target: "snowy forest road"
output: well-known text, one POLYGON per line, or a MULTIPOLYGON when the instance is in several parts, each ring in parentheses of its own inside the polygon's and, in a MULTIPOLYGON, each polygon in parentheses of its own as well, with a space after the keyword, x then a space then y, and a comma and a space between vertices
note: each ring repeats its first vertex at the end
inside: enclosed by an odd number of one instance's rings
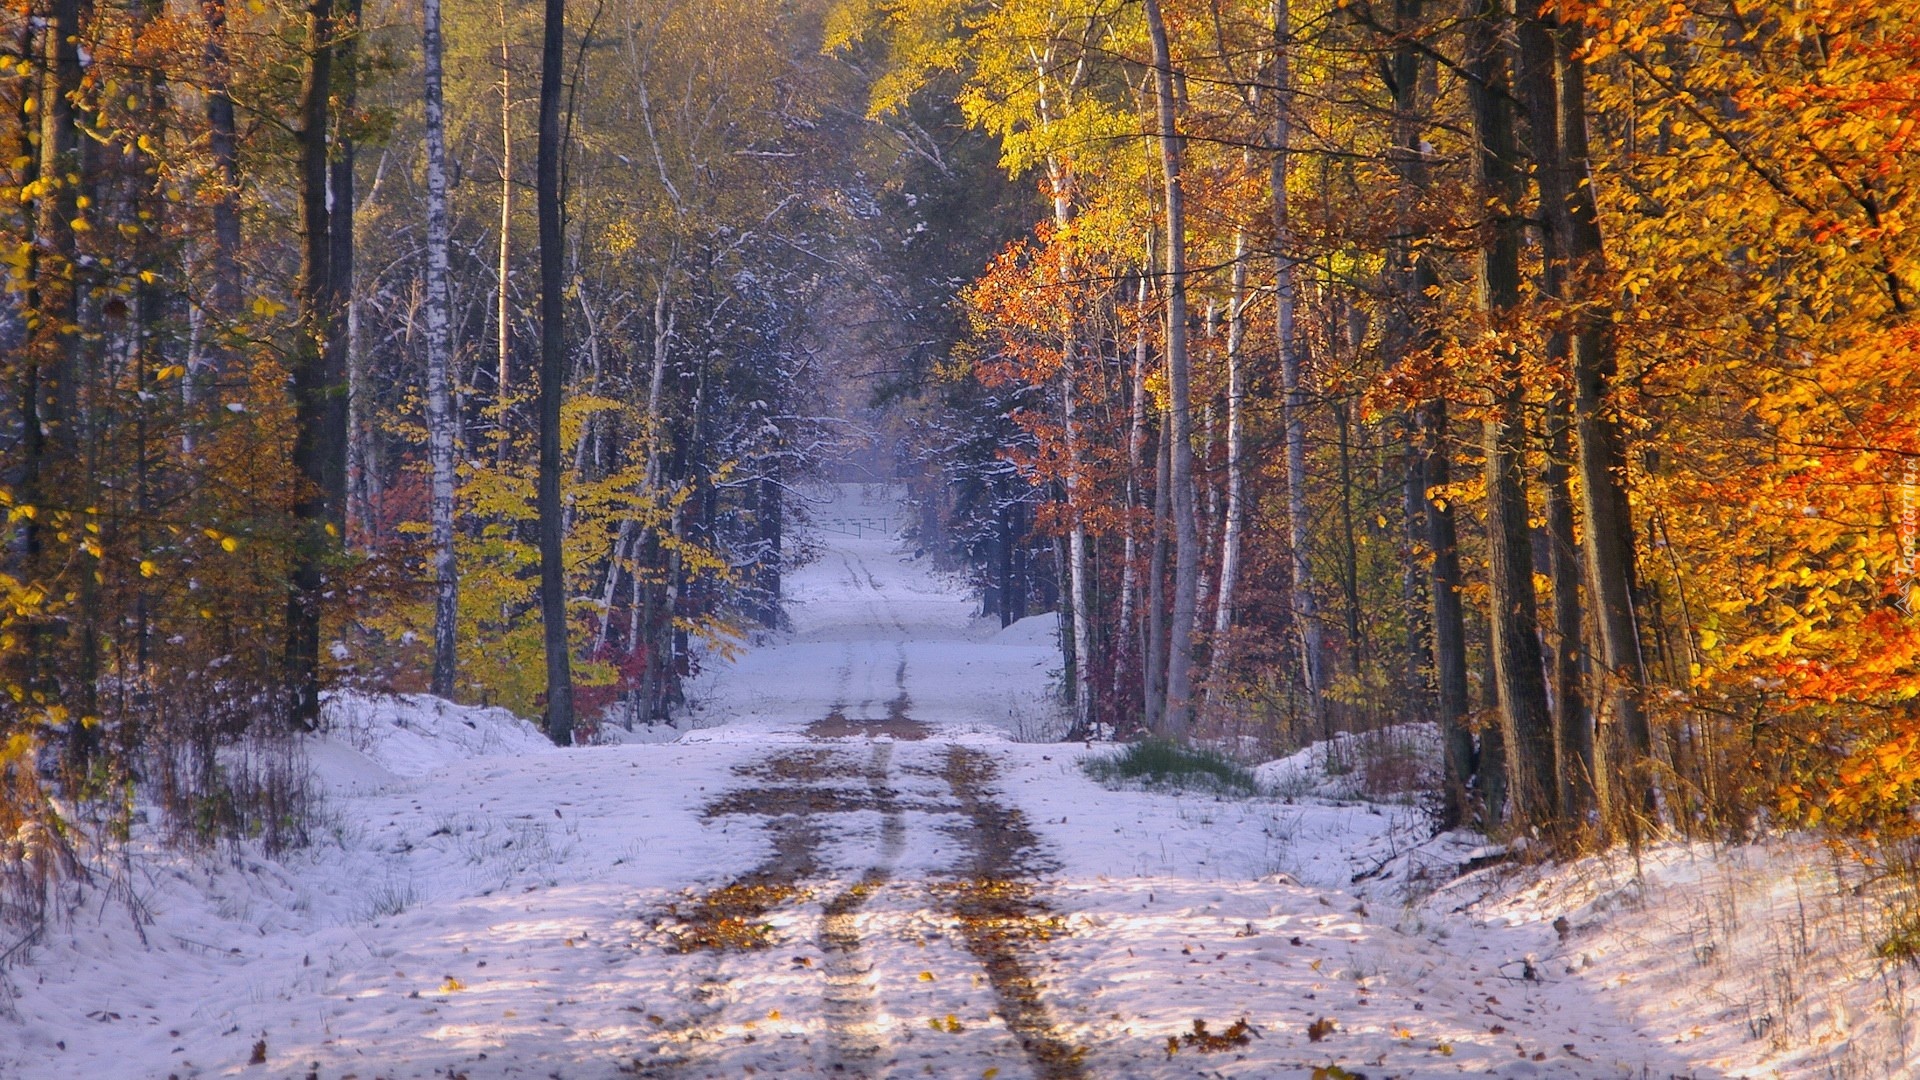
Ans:
MULTIPOLYGON (((713 708, 732 717, 816 717, 733 771, 738 781, 702 806, 701 819, 756 828, 768 847, 758 864, 671 904, 650 935, 670 959, 677 1012, 663 1016, 638 1073, 658 1077, 798 1076, 1083 1077, 1423 1077, 1472 1073, 1519 1077, 1698 1076, 1564 983, 1538 974, 1562 948, 1489 956, 1514 944, 1495 931, 1447 944, 1448 931, 1378 925, 1361 898, 1298 885, 1294 875, 1340 884, 1418 822, 1395 810, 1106 791, 1073 767, 1083 748, 1005 739, 1042 730, 1054 652, 1047 615, 999 632, 970 618, 965 593, 898 552, 893 537, 867 529, 823 532, 825 552, 791 580, 793 635, 749 652, 716 679, 713 708)), ((887 516, 886 491, 844 488, 822 517, 887 516)), ((712 736, 745 730, 737 719, 712 736)))
MULTIPOLYGON (((650 733, 656 741, 555 750, 515 717, 426 698, 343 699, 307 757, 324 804, 315 844, 271 859, 248 847, 197 860, 155 848, 127 871, 143 928, 110 899, 0 986, 0 1077, 51 1080, 236 1076, 334 1080, 546 1078, 931 1077, 986 1080, 1216 1077, 1401 1080, 1469 1074, 1521 1078, 1715 1077, 1636 1029, 1632 998, 1585 974, 1586 927, 1556 935, 1551 909, 1477 921, 1356 876, 1425 836, 1414 807, 1318 796, 1239 798, 1109 789, 1090 780, 1078 762, 1109 749, 1038 741, 1058 660, 1049 615, 1007 627, 974 618, 966 590, 900 550, 886 529, 821 534, 820 556, 788 576, 792 628, 705 667, 694 730, 650 733)), ((848 486, 817 517, 897 517, 889 491, 848 486)))

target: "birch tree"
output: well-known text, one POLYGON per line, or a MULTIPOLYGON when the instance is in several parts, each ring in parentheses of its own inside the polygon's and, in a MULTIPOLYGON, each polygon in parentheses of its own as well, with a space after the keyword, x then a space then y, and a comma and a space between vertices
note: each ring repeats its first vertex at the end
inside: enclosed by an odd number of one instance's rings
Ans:
POLYGON ((430 545, 435 591, 431 692, 449 698, 454 693, 457 670, 458 581, 455 553, 455 429, 450 372, 450 236, 443 83, 444 40, 441 25, 441 0, 423 0, 423 54, 427 215, 424 321, 430 487, 430 545))

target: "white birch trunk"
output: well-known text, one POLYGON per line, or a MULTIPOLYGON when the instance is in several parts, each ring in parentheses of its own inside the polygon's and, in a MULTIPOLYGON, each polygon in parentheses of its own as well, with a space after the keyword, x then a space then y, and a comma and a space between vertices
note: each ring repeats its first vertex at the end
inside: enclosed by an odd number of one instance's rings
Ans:
POLYGON ((423 40, 427 202, 426 288, 423 315, 426 336, 428 437, 431 478, 430 535, 435 586, 434 651, 431 686, 433 693, 448 698, 455 690, 457 664, 458 584, 454 537, 455 492, 454 425, 450 379, 450 227, 445 150, 441 0, 423 0, 423 40))
POLYGON ((1245 515, 1244 413, 1247 380, 1242 361, 1245 333, 1248 239, 1244 226, 1236 230, 1226 351, 1228 370, 1226 452, 1227 479, 1225 516, 1220 545, 1218 588, 1213 633, 1209 689, 1209 699, 1218 699, 1231 663, 1231 632, 1245 515))

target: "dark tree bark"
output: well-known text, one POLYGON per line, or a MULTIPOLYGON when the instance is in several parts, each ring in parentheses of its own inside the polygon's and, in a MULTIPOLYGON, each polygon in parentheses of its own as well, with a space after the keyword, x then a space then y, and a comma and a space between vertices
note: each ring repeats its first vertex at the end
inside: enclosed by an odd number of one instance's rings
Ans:
POLYGON ((558 745, 572 742, 573 713, 569 632, 563 554, 561 407, 566 375, 564 239, 561 181, 561 112, 565 30, 565 0, 546 0, 537 140, 537 201, 541 287, 541 359, 539 382, 538 538, 541 562, 540 592, 547 678, 546 724, 549 737, 558 745))
POLYGON ((781 623, 781 593, 783 585, 783 488, 775 477, 765 477, 759 481, 755 514, 761 548, 757 583, 762 593, 761 624, 768 628, 776 628, 781 623))
POLYGON ((290 723, 308 731, 318 724, 320 688, 319 649, 321 606, 326 584, 325 567, 344 531, 345 471, 345 372, 334 364, 341 354, 330 343, 336 332, 338 291, 333 280, 333 220, 328 201, 330 127, 336 28, 332 0, 311 0, 308 9, 308 74, 303 93, 300 166, 303 246, 299 294, 300 338, 290 371, 296 416, 293 461, 300 484, 293 506, 296 528, 287 611, 287 631, 283 665, 290 723))
MULTIPOLYGON (((1431 555, 1424 588, 1436 712, 1442 740, 1443 776, 1442 827, 1457 827, 1469 819, 1469 792, 1474 773, 1474 738, 1466 722, 1470 709, 1464 616, 1460 593, 1462 577, 1453 504, 1437 495, 1450 483, 1447 402, 1438 396, 1413 410, 1407 500, 1410 526, 1431 555)), ((1439 283, 1428 256, 1413 240, 1420 229, 1419 202, 1429 178, 1420 135, 1426 107, 1421 91, 1423 57, 1415 37, 1423 12, 1423 0, 1397 0, 1396 11, 1397 40, 1387 69, 1394 106, 1392 146, 1389 156, 1398 184, 1395 212, 1403 239, 1393 245, 1391 260, 1400 301, 1387 332, 1398 363, 1431 354, 1436 345, 1430 322, 1430 291, 1439 283)))
POLYGON ((202 354, 203 371, 189 373, 188 392, 197 393, 199 385, 217 380, 230 355, 226 340, 228 324, 241 312, 241 278, 238 260, 241 236, 238 137, 235 104, 231 95, 225 0, 204 0, 201 6, 208 30, 206 57, 209 83, 204 100, 208 124, 208 148, 214 162, 219 186, 212 203, 211 285, 206 308, 213 318, 206 332, 213 338, 202 354))
MULTIPOLYGON (((1533 588, 1529 514, 1524 475, 1525 398, 1518 356, 1506 349, 1496 361, 1490 411, 1484 425, 1484 442, 1489 560, 1489 617, 1497 704, 1504 738, 1513 815, 1524 822, 1551 819, 1557 811, 1553 732, 1538 636, 1537 599, 1533 588)), ((1470 0, 1466 29, 1468 92, 1476 147, 1472 156, 1478 201, 1485 213, 1476 250, 1476 305, 1494 328, 1503 324, 1520 300, 1521 199, 1524 175, 1515 139, 1503 10, 1497 0, 1470 0)))
POLYGON ((1184 739, 1192 718, 1192 640, 1197 610, 1200 547, 1194 506, 1188 329, 1183 143, 1177 127, 1178 102, 1167 31, 1158 0, 1145 0, 1145 14, 1152 42, 1160 154, 1167 200, 1167 313, 1166 368, 1169 397, 1169 475, 1174 541, 1174 585, 1168 629, 1165 706, 1161 720, 1165 735, 1184 739))
MULTIPOLYGON (((1583 551, 1601 668, 1605 721, 1619 726, 1629 758, 1622 771, 1627 803, 1649 816, 1655 809, 1651 772, 1654 750, 1644 699, 1647 679, 1636 614, 1638 588, 1631 512, 1627 498, 1625 437, 1613 413, 1613 387, 1617 366, 1611 303, 1604 288, 1605 253, 1590 175, 1584 67, 1579 26, 1549 22, 1557 89, 1558 151, 1554 166, 1540 168, 1541 200, 1551 226, 1563 236, 1569 298, 1575 305, 1575 324, 1570 334, 1575 452, 1585 529, 1583 551)), ((1601 783, 1603 764, 1595 762, 1594 780, 1601 783)))
MULTIPOLYGON (((1594 733, 1584 688, 1582 605, 1580 595, 1582 569, 1576 539, 1571 473, 1571 410, 1567 394, 1556 388, 1546 410, 1547 461, 1542 477, 1547 496, 1546 519, 1549 573, 1554 589, 1554 626, 1557 639, 1552 658, 1557 775, 1562 814, 1575 821, 1581 818, 1594 806, 1594 733)), ((1543 289, 1549 298, 1564 305, 1569 299, 1566 251, 1569 230, 1565 212, 1567 167, 1562 151, 1555 35, 1538 16, 1523 15, 1519 22, 1516 81, 1528 118, 1528 146, 1542 190, 1543 289), (1557 201, 1562 211, 1545 205, 1557 201)), ((1570 361, 1569 334, 1556 325, 1547 342, 1548 362, 1562 371, 1570 361)))
POLYGON ((1284 403, 1285 455, 1288 490, 1289 553, 1291 614, 1300 651, 1302 685, 1311 714, 1321 723, 1323 735, 1331 736, 1331 720, 1324 698, 1326 680, 1324 646, 1311 559, 1311 517, 1306 484, 1306 411, 1310 400, 1305 380, 1305 353, 1296 330, 1297 283, 1295 274, 1289 184, 1291 128, 1291 21, 1289 0, 1274 0, 1270 15, 1274 52, 1274 108, 1269 183, 1275 240, 1276 345, 1279 352, 1284 403))

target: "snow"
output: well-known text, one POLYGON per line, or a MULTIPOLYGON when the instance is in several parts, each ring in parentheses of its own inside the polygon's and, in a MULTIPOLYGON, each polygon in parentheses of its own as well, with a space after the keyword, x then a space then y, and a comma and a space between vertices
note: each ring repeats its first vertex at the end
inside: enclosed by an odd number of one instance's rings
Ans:
POLYGON ((623 744, 559 750, 510 713, 419 698, 334 697, 305 757, 324 802, 315 844, 273 860, 249 848, 192 858, 138 837, 123 869, 0 975, 0 1076, 25 1078, 562 1076, 1311 1077, 1329 1065, 1372 1077, 1908 1076, 1916 1070, 1900 1048, 1915 995, 1905 970, 1872 961, 1869 903, 1837 885, 1845 870, 1816 845, 1785 843, 1717 851, 1676 844, 1566 867, 1459 869, 1488 845, 1467 833, 1427 839, 1421 809, 1401 793, 1432 732, 1415 726, 1313 748, 1256 770, 1272 795, 1251 799, 1103 788, 1078 767, 1111 747, 1029 741, 1058 723, 1047 689, 1059 666, 1051 615, 1002 627, 975 617, 964 590, 898 550, 893 492, 846 484, 821 495, 822 557, 789 576, 793 628, 704 670, 691 723, 623 744), (712 888, 752 880, 755 869, 781 868, 800 889, 748 922, 769 927, 771 947, 738 953, 674 948, 712 888), (1200 1019, 1214 1035, 1245 1018, 1249 1041, 1213 1054, 1179 1041, 1200 1019), (962 920, 963 896, 1012 897, 990 920, 962 920), (1018 1006, 1020 978, 1039 987, 1018 1006))

